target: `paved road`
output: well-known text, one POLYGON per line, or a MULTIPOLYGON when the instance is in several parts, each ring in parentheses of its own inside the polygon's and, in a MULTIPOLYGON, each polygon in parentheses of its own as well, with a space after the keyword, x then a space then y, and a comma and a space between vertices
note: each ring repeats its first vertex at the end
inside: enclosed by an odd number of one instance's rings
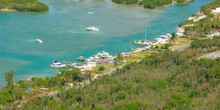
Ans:
POLYGON ((216 51, 218 52, 214 52, 207 54, 206 54, 198 58, 198 59, 205 58, 214 59, 218 57, 220 57, 220 51, 216 51))
POLYGON ((206 39, 210 39, 208 38, 213 39, 214 36, 220 36, 220 33, 219 32, 208 36, 206 39))
POLYGON ((191 45, 189 44, 187 45, 185 45, 181 47, 171 50, 173 51, 182 51, 189 47, 191 45))

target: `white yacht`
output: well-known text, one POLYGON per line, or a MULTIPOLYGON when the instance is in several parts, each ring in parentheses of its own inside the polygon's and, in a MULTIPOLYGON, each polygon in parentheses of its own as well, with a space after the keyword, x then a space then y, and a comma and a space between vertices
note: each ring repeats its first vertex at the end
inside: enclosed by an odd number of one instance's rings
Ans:
POLYGON ((148 42, 151 42, 147 40, 147 33, 145 29, 145 39, 143 40, 135 41, 134 44, 138 46, 140 46, 147 45, 147 46, 151 44, 148 42))
POLYGON ((67 67, 67 65, 65 64, 63 64, 59 62, 56 60, 55 59, 51 65, 51 67, 56 68, 60 68, 67 67))
POLYGON ((139 46, 144 45, 149 45, 149 41, 145 40, 138 40, 140 41, 135 41, 134 44, 139 46))
POLYGON ((95 27, 89 27, 85 29, 88 31, 99 31, 99 29, 95 27))
POLYGON ((44 42, 40 39, 36 39, 36 40, 38 43, 42 43, 44 42))

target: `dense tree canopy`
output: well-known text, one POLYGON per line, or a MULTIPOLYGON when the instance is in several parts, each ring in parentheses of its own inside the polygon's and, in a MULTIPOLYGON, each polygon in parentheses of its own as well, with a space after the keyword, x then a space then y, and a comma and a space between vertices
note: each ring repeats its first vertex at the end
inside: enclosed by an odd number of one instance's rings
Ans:
POLYGON ((25 104, 23 109, 41 109, 46 108, 53 109, 53 107, 58 107, 55 109, 77 109, 112 110, 116 110, 120 109, 125 110, 150 109, 208 109, 211 107, 214 109, 219 109, 219 101, 218 97, 209 97, 209 94, 219 95, 215 90, 219 87, 220 79, 220 58, 214 60, 206 59, 196 60, 196 56, 204 53, 213 51, 220 50, 220 45, 215 44, 219 42, 219 37, 215 37, 212 42, 207 45, 208 40, 198 40, 193 42, 190 48, 180 52, 165 51, 164 53, 155 54, 147 57, 139 63, 135 63, 129 64, 112 75, 103 77, 92 82, 91 85, 78 89, 71 89, 56 96, 52 97, 47 96, 34 99, 25 104), (208 47, 215 46, 215 50, 208 47))
POLYGON ((135 4, 139 3, 139 4, 144 6, 144 8, 154 9, 154 8, 166 5, 172 4, 174 2, 172 1, 176 1, 176 3, 184 3, 190 0, 114 0, 112 1, 119 4, 124 4, 122 3, 129 4, 135 4))
MULTIPOLYGON (((60 86, 60 85, 64 86, 68 83, 81 82, 86 79, 88 79, 91 77, 91 73, 88 72, 83 74, 82 75, 78 68, 71 68, 71 70, 61 70, 61 73, 53 77, 44 79, 45 78, 38 77, 34 77, 30 80, 21 80, 16 83, 15 83, 13 79, 14 77, 14 73, 12 69, 10 72, 5 72, 5 78, 7 82, 7 86, 0 89, 0 105, 2 104, 6 105, 17 100, 22 100, 24 93, 26 97, 31 94, 25 94, 28 87, 35 88, 43 88, 41 87, 51 88, 56 86, 60 86)), ((36 91, 35 93, 32 94, 36 94, 36 91)))
POLYGON ((43 3, 39 2, 36 0, 0 0, 0 9, 11 9, 21 11, 26 11, 37 12, 41 12, 49 10, 49 7, 43 3))
POLYGON ((215 1, 203 6, 202 6, 201 10, 199 14, 195 14, 191 17, 195 17, 197 19, 198 17, 205 16, 205 17, 201 19, 196 21, 194 20, 190 20, 183 22, 179 24, 180 27, 184 27, 185 31, 184 33, 185 37, 192 39, 197 39, 203 37, 205 37, 209 35, 214 33, 215 31, 219 31, 220 29, 220 24, 219 13, 218 15, 214 15, 212 12, 212 10, 217 8, 220 7, 220 0, 215 0, 215 1), (214 32, 212 31, 215 30, 214 32), (190 25, 192 26, 189 26, 190 25))

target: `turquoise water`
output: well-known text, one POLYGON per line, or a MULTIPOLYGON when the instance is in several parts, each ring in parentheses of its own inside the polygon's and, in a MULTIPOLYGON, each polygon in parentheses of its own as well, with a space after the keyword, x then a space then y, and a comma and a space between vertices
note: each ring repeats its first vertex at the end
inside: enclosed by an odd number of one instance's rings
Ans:
POLYGON ((189 3, 185 5, 176 5, 167 8, 152 10, 145 10, 141 7, 137 6, 114 5, 110 0, 93 1, 89 0, 85 1, 65 0, 40 0, 50 6, 50 11, 45 13, 32 13, 10 12, 0 12, 0 78, 1 84, 4 83, 4 72, 14 69, 15 73, 15 80, 26 79, 36 76, 46 77, 55 75, 58 70, 48 68, 53 59, 73 61, 77 57, 81 55, 86 56, 90 56, 95 53, 104 50, 113 54, 124 51, 129 51, 130 47, 128 44, 128 39, 132 39, 132 35, 136 39, 144 39, 144 30, 147 29, 148 33, 148 39, 152 40, 162 34, 174 32, 180 22, 184 21, 193 14, 198 12, 201 6, 214 0, 196 0, 192 3, 189 3), (100 32, 88 32, 83 29, 90 26, 96 26, 100 28, 100 32), (41 44, 36 43, 35 39, 41 38, 45 43, 41 44), (94 14, 88 14, 88 12, 94 12, 94 14))

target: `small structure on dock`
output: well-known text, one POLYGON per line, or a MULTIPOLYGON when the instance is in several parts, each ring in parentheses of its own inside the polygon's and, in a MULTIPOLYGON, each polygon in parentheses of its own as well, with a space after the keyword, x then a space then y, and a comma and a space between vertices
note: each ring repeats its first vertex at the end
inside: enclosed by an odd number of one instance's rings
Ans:
POLYGON ((87 62, 87 66, 94 67, 96 67, 96 62, 87 62))
POLYGON ((132 52, 122 52, 121 55, 125 58, 130 57, 131 53, 132 52))
POLYGON ((103 64, 108 63, 113 59, 115 58, 107 52, 103 51, 101 52, 100 52, 93 56, 93 60, 96 62, 100 63, 98 64, 103 64))
POLYGON ((79 56, 81 57, 76 58, 77 60, 82 61, 86 61, 86 57, 85 59, 83 56, 79 56))

